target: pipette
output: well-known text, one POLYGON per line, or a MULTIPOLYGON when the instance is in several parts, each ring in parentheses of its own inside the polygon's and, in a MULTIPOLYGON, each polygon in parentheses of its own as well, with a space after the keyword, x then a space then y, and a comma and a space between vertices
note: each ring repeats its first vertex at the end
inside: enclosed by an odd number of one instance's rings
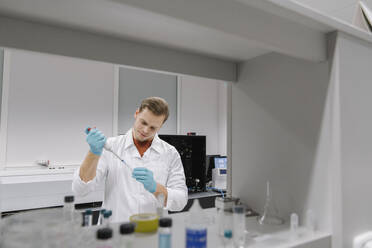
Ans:
MULTIPOLYGON (((104 149, 110 152, 115 156, 122 162, 125 164, 126 164, 124 160, 109 147, 107 143, 104 144, 104 149)), ((87 128, 88 132, 90 132, 91 128, 87 128)), ((128 168, 130 168, 129 165, 128 168)))

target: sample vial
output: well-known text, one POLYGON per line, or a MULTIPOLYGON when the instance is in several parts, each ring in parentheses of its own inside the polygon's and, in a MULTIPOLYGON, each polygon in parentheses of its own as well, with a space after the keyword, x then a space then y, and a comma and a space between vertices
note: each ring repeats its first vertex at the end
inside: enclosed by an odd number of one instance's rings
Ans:
POLYGON ((97 240, 96 241, 96 248, 113 248, 113 244, 111 239, 113 235, 113 232, 111 228, 109 228, 105 227, 105 228, 98 229, 96 235, 97 240))
POLYGON ((65 196, 64 201, 63 213, 64 219, 67 222, 73 222, 74 220, 74 196, 65 196))
POLYGON ((232 230, 225 230, 224 233, 224 248, 234 248, 234 245, 232 237, 232 230))
POLYGON ((92 211, 91 209, 87 209, 87 211, 86 209, 83 215, 83 226, 91 226, 92 224, 92 211))
POLYGON ((103 225, 107 227, 109 227, 110 220, 111 214, 112 216, 112 211, 110 210, 106 210, 103 215, 104 219, 103 217, 103 225))
POLYGON ((171 235, 172 219, 170 218, 162 218, 160 219, 159 220, 158 239, 158 247, 161 248, 171 248, 171 235))
POLYGON ((98 225, 102 225, 103 223, 104 215, 104 211, 105 213, 106 209, 101 209, 99 213, 99 218, 97 226, 98 225))
POLYGON ((124 248, 131 248, 133 247, 133 243, 135 227, 136 226, 135 223, 127 222, 129 223, 124 223, 120 225, 119 231, 121 235, 120 239, 120 243, 119 247, 124 248))
POLYGON ((245 206, 243 205, 235 205, 233 208, 233 224, 234 242, 235 246, 240 248, 245 246, 245 231, 246 227, 245 222, 246 222, 245 213, 245 206))

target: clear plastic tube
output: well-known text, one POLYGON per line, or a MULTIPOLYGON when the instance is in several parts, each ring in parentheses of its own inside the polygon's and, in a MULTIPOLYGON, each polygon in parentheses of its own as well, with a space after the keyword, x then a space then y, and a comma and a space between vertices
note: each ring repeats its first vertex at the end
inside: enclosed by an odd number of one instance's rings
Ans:
POLYGON ((245 233, 246 225, 245 210, 246 210, 244 205, 235 205, 233 208, 233 237, 235 246, 240 248, 245 246, 245 233))

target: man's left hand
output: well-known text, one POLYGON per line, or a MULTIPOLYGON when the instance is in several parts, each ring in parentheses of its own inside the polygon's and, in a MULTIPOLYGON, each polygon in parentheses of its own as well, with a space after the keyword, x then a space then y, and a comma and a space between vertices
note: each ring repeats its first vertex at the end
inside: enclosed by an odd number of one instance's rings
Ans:
POLYGON ((156 190, 157 184, 154 179, 152 171, 147 169, 147 168, 142 167, 138 167, 133 169, 132 177, 143 184, 145 189, 152 193, 154 193, 156 190))

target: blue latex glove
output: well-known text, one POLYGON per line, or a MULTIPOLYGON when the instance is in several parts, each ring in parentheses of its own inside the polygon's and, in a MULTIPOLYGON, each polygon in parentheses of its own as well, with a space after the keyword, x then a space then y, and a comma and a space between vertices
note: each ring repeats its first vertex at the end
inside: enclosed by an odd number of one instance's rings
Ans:
POLYGON ((141 167, 137 167, 136 169, 135 167, 132 173, 132 177, 143 184, 145 189, 152 193, 154 193, 156 190, 157 183, 155 182, 152 171, 147 169, 148 168, 141 167))
POLYGON ((99 156, 102 154, 103 148, 106 142, 106 138, 102 132, 95 128, 90 129, 90 131, 88 130, 89 128, 90 127, 86 128, 85 132, 87 135, 86 140, 90 147, 90 151, 94 154, 99 156))

